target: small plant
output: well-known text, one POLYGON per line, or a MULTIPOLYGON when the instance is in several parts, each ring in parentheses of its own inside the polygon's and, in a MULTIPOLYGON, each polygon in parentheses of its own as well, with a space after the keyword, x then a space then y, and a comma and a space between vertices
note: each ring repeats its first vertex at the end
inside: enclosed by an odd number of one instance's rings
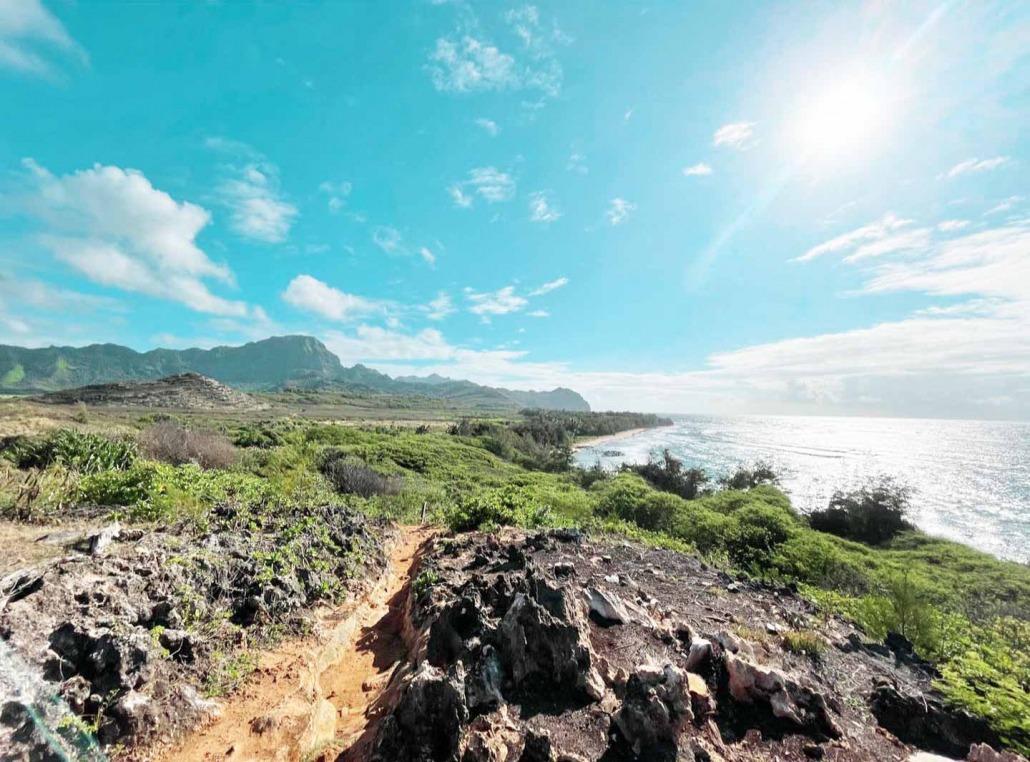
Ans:
POLYGON ((826 643, 817 633, 807 630, 787 632, 783 636, 783 645, 790 652, 798 655, 802 655, 814 660, 819 660, 822 656, 826 649, 826 643))
POLYGON ((213 655, 214 666, 208 673, 204 681, 203 692, 206 698, 214 698, 228 695, 237 690, 257 667, 257 659, 255 654, 247 650, 243 650, 229 655, 217 651, 213 655))
POLYGON ((109 438, 95 434, 87 434, 68 429, 58 429, 40 440, 18 439, 8 442, 5 447, 5 455, 21 469, 37 468, 43 469, 56 464, 65 466, 82 474, 91 474, 109 470, 119 470, 129 468, 136 460, 136 447, 131 442, 109 438))
POLYGON ((400 491, 400 481, 382 475, 357 458, 346 455, 337 451, 330 451, 325 457, 320 469, 337 492, 341 494, 353 494, 366 499, 378 495, 395 494, 400 491))
POLYGON ((422 600, 426 595, 440 580, 439 573, 434 569, 425 569, 415 579, 412 585, 412 591, 416 600, 422 600))

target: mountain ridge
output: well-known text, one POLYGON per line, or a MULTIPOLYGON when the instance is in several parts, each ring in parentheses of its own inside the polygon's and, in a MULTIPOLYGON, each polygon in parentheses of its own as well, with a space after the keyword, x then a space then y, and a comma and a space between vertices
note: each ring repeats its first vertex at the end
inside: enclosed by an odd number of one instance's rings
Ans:
POLYGON ((482 385, 466 380, 445 378, 433 373, 429 377, 407 376, 395 378, 359 363, 347 368, 320 340, 303 334, 271 337, 237 346, 224 345, 206 349, 195 348, 181 349, 159 348, 143 352, 113 343, 37 348, 0 345, 0 393, 45 393, 92 385, 128 381, 150 381, 186 373, 198 373, 226 384, 253 392, 289 389, 331 390, 381 394, 417 395, 480 408, 531 408, 589 411, 589 404, 575 391, 562 387, 547 391, 513 390, 482 385))

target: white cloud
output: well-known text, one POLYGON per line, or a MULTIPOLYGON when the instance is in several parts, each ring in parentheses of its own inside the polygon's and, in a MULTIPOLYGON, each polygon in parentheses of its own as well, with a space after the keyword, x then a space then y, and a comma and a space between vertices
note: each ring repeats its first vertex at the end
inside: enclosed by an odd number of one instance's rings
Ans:
POLYGON ((284 199, 281 192, 278 167, 246 143, 225 138, 214 136, 205 139, 205 146, 233 158, 236 163, 223 165, 221 169, 223 178, 217 189, 218 198, 230 211, 231 227, 239 234, 252 239, 270 243, 278 243, 285 240, 299 211, 296 207, 284 199))
POLYGON ((444 292, 440 292, 437 296, 422 308, 428 319, 437 321, 442 320, 456 311, 451 296, 444 292))
POLYGON ((65 313, 77 313, 96 310, 120 311, 125 308, 117 300, 78 292, 57 287, 39 280, 14 278, 11 274, 0 273, 0 310, 16 305, 43 311, 65 313))
POLYGON ((40 0, 0 0, 0 67, 8 68, 35 75, 50 76, 54 74, 54 65, 49 59, 50 53, 57 52, 75 58, 82 64, 88 63, 88 58, 83 50, 70 36, 60 21, 43 6, 40 0))
POLYGON ((851 263, 861 260, 906 251, 922 251, 930 247, 933 239, 932 230, 928 228, 920 228, 891 235, 875 241, 858 246, 853 253, 844 258, 845 262, 851 263))
POLYGON ((622 198, 614 198, 610 203, 609 209, 606 214, 610 222, 613 226, 618 225, 625 221, 636 208, 636 205, 622 198))
POLYGON ((712 145, 716 147, 723 146, 740 150, 745 150, 755 145, 754 133, 757 122, 736 122, 724 125, 718 128, 713 136, 712 145))
POLYGON ((425 262, 431 265, 435 263, 436 258, 435 254, 431 250, 424 246, 419 248, 418 252, 425 262))
POLYGON ((471 169, 466 179, 451 185, 448 190, 454 199, 456 205, 463 208, 468 208, 472 206, 476 196, 489 203, 496 203, 510 201, 515 195, 516 184, 509 174, 491 166, 471 169))
POLYGON ((710 175, 714 172, 711 166, 703 162, 701 162, 694 165, 686 167, 681 171, 684 176, 705 176, 710 175))
POLYGON ((449 37, 437 39, 426 67, 437 91, 464 93, 468 92, 536 90, 549 97, 557 96, 561 89, 563 74, 556 52, 558 46, 572 42, 554 23, 547 28, 542 22, 538 10, 532 5, 507 11, 504 18, 507 27, 496 31, 507 35, 512 43, 521 48, 519 56, 501 50, 480 27, 479 21, 469 9, 465 9, 465 19, 456 33, 449 37))
POLYGON ((585 163, 586 161, 586 156, 578 152, 573 152, 569 157, 566 167, 568 171, 572 171, 581 174, 585 174, 589 173, 589 169, 585 163))
POLYGON ((852 248, 865 241, 874 241, 882 239, 901 228, 911 224, 912 220, 900 218, 893 213, 888 213, 879 220, 833 238, 812 248, 793 260, 800 262, 809 261, 824 254, 852 248))
POLYGON ((372 237, 373 243, 388 254, 406 254, 407 250, 403 243, 403 238, 401 233, 393 227, 385 226, 378 226, 373 232, 372 237))
POLYGON ((188 202, 176 202, 170 195, 153 187, 140 171, 100 165, 58 177, 26 158, 28 192, 23 200, 27 211, 46 227, 37 238, 57 257, 96 283, 182 303, 197 311, 242 317, 252 312, 244 302, 227 300, 211 293, 203 280, 212 279, 231 285, 234 277, 226 265, 213 263, 194 241, 211 219, 207 210, 188 202))
POLYGON ((1006 165, 1010 161, 1009 157, 1003 156, 999 156, 993 158, 980 160, 975 158, 968 159, 957 164, 948 171, 947 176, 950 178, 966 174, 976 173, 993 170, 1006 165))
POLYGON ((338 355, 345 365, 363 361, 388 360, 442 360, 454 357, 456 350, 444 338, 439 330, 428 328, 414 334, 406 334, 390 329, 360 324, 352 335, 336 331, 327 332, 324 338, 329 349, 338 355))
POLYGON ((530 216, 531 221, 541 224, 548 224, 557 220, 562 216, 562 212, 556 207, 550 199, 548 193, 544 191, 531 193, 529 200, 530 216))
POLYGON ((527 313, 528 317, 541 318, 546 318, 550 316, 550 313, 545 310, 535 310, 527 313))
POLYGON ((559 288, 563 287, 569 283, 569 279, 563 276, 556 279, 556 280, 545 283, 536 289, 530 292, 530 296, 539 296, 550 292, 559 288))
POLYGON ((299 309, 313 313, 329 320, 340 321, 352 320, 386 312, 387 304, 343 292, 309 275, 301 274, 292 280, 282 295, 283 300, 299 309))
POLYGON ((480 293, 470 289, 466 289, 466 297, 472 305, 469 309, 471 313, 485 317, 492 315, 503 315, 521 311, 528 304, 527 299, 514 293, 514 286, 506 286, 494 292, 480 293))
POLYGON ((937 224, 937 229, 942 232, 954 232, 959 231, 967 227, 970 223, 966 220, 950 219, 952 220, 944 220, 937 224))
POLYGON ((1024 200, 1024 196, 1017 196, 1008 197, 993 207, 984 212, 982 216, 986 216, 1003 213, 1012 210, 1024 200))
POLYGON ((496 137, 500 130, 500 128, 494 120, 482 117, 475 120, 475 124, 492 137, 496 137))
POLYGON ((512 56, 501 52, 497 47, 471 36, 465 36, 458 40, 438 38, 434 50, 430 55, 428 68, 436 90, 458 92, 519 89, 521 81, 515 60, 512 56))
POLYGON ((348 181, 335 182, 329 181, 324 181, 319 186, 319 192, 327 196, 327 208, 331 213, 335 213, 342 209, 345 204, 345 200, 350 194, 352 190, 352 184, 348 181))

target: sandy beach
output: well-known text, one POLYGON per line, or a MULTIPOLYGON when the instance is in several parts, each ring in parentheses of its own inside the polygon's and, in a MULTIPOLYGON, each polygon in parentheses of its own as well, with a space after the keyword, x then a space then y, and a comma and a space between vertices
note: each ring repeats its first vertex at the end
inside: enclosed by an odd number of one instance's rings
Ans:
POLYGON ((573 446, 574 451, 590 447, 593 447, 630 438, 649 430, 648 428, 636 428, 620 432, 610 435, 584 438, 575 442, 573 446))

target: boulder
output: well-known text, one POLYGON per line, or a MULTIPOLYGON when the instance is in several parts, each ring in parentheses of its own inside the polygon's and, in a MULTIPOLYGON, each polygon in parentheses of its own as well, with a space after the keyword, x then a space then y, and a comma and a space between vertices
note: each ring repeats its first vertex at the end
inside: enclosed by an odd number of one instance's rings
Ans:
POLYGON ((682 735, 693 719, 688 681, 688 673, 670 664, 638 666, 630 675, 623 702, 613 716, 613 720, 622 738, 632 749, 635 755, 646 759, 657 754, 659 750, 678 747, 682 735))
POLYGON ((728 651, 723 654, 723 661, 727 674, 730 694, 737 701, 768 706, 776 718, 789 721, 805 732, 816 736, 841 737, 842 733, 832 717, 822 694, 800 684, 782 672, 773 668, 756 665, 746 659, 728 651))
POLYGON ((995 748, 1001 741, 985 720, 973 716, 967 712, 946 707, 940 696, 930 693, 909 693, 902 690, 896 682, 882 679, 876 682, 870 701, 870 707, 879 724, 904 742, 922 749, 957 758, 964 758, 972 744, 985 744, 995 748))
POLYGON ((388 762, 401 759, 413 762, 431 762, 456 758, 463 728, 468 719, 468 711, 464 700, 465 689, 463 676, 457 669, 448 675, 424 661, 413 675, 397 707, 380 725, 373 760, 388 762))

